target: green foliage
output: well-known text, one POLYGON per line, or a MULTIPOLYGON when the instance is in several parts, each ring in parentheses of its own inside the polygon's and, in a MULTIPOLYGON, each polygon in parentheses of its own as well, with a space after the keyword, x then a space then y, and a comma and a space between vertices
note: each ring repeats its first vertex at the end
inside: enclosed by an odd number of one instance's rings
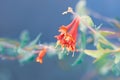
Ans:
POLYGON ((39 41, 41 35, 38 35, 35 39, 28 44, 29 45, 27 45, 23 47, 29 50, 26 50, 20 47, 17 49, 18 54, 21 56, 23 57, 19 60, 20 62, 21 63, 28 62, 34 59, 35 57, 35 55, 33 51, 35 50, 33 49, 36 49, 37 42, 39 41))
POLYGON ((5 50, 3 45, 0 45, 0 55, 2 52, 3 54, 5 50))
POLYGON ((120 63, 116 63, 118 64, 114 64, 112 68, 113 73, 118 76, 120 75, 120 63))
MULTIPOLYGON (((86 0, 80 0, 76 7, 76 12, 72 11, 72 9, 73 8, 69 7, 69 10, 65 12, 66 15, 69 11, 70 12, 75 16, 77 15, 80 21, 79 28, 79 35, 78 39, 79 39, 77 43, 79 43, 80 44, 75 44, 77 49, 75 53, 77 52, 79 54, 77 58, 72 64, 72 66, 75 66, 82 63, 85 58, 86 54, 87 55, 94 58, 96 60, 92 61, 95 63, 96 67, 99 71, 99 72, 103 74, 107 74, 109 71, 113 71, 116 75, 120 75, 120 48, 113 43, 110 42, 107 38, 107 36, 115 35, 119 36, 119 33, 107 30, 100 30, 100 29, 102 25, 96 26, 95 25, 91 17, 88 15, 86 7, 86 0), (95 49, 91 50, 87 49, 86 48, 88 42, 87 41, 88 34, 89 35, 93 37, 92 40, 94 43, 95 49), (88 32, 89 30, 90 32, 90 33, 88 32)), ((20 41, 12 40, 10 39, 0 38, 0 52, 1 58, 5 58, 10 60, 17 59, 20 63, 24 63, 32 61, 35 59, 36 55, 37 54, 44 48, 48 49, 47 50, 47 55, 54 55, 52 54, 58 55, 58 59, 61 60, 65 58, 66 58, 69 53, 70 52, 67 52, 66 48, 63 50, 62 51, 59 45, 56 49, 54 46, 55 46, 55 43, 51 44, 36 44, 39 42, 41 35, 40 33, 34 40, 30 41, 30 39, 29 32, 25 30, 25 31, 22 32, 20 37, 20 41)), ((107 18, 107 21, 110 22, 110 21, 116 26, 120 29, 120 25, 119 21, 107 18)), ((63 29, 64 35, 60 35, 59 38, 66 35, 65 31, 63 29)), ((67 37, 62 38, 63 43, 65 42, 63 39, 66 38, 66 42, 68 38, 69 39, 69 37, 67 37)), ((72 43, 67 42, 68 44, 68 45, 72 43)), ((73 36, 71 36, 70 39, 72 39, 73 36)), ((74 43, 74 40, 73 41, 74 43)), ((64 48, 64 45, 63 46, 64 48)), ((71 45, 70 46, 71 48, 71 45)))
POLYGON ((115 58, 114 63, 116 64, 120 63, 120 52, 116 52, 118 53, 115 53, 115 58))
POLYGON ((30 39, 29 34, 29 32, 25 30, 25 31, 22 32, 20 38, 21 41, 20 44, 21 47, 25 47, 28 43, 30 39))
POLYGON ((114 35, 116 33, 111 31, 106 31, 100 30, 99 33, 103 36, 105 37, 110 35, 114 35))

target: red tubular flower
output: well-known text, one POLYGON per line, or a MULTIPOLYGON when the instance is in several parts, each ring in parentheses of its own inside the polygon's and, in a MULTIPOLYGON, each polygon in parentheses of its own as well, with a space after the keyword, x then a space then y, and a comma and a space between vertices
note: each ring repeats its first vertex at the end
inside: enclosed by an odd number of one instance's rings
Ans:
POLYGON ((80 22, 79 17, 75 17, 71 23, 69 25, 65 26, 64 25, 60 27, 58 31, 60 32, 60 34, 54 37, 57 39, 57 45, 59 45, 63 48, 62 49, 66 48, 68 52, 69 51, 74 52, 76 49, 76 41, 78 33, 78 29, 79 25, 80 22))
POLYGON ((43 58, 45 55, 47 51, 46 47, 45 49, 44 47, 39 53, 36 59, 36 62, 40 62, 42 65, 43 61, 43 58))

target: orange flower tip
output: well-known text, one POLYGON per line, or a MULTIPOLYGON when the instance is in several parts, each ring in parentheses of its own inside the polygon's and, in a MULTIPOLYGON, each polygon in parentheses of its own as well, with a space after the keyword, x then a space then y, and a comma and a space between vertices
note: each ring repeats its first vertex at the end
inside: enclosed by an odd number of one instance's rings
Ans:
POLYGON ((41 59, 39 61, 41 65, 43 62, 43 60, 41 59))
POLYGON ((36 61, 37 62, 39 62, 39 58, 37 56, 36 61))
POLYGON ((67 28, 65 26, 61 26, 58 31, 62 33, 66 33, 67 32, 67 28))
POLYGON ((43 60, 38 58, 37 57, 36 62, 40 62, 41 65, 43 62, 43 60))

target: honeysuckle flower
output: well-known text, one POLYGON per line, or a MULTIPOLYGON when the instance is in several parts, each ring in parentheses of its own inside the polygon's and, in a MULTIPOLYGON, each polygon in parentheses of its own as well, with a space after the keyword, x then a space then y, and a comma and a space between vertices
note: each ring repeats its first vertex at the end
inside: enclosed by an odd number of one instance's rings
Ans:
POLYGON ((70 52, 68 51, 75 52, 76 50, 76 41, 78 33, 78 29, 80 21, 79 16, 76 16, 70 24, 66 26, 62 25, 59 29, 58 32, 59 30, 60 34, 54 37, 57 39, 57 45, 60 45, 63 50, 66 48, 67 51, 70 52))
POLYGON ((43 58, 45 55, 47 51, 46 47, 45 49, 44 47, 39 53, 36 59, 36 62, 40 62, 42 65, 43 61, 43 58))

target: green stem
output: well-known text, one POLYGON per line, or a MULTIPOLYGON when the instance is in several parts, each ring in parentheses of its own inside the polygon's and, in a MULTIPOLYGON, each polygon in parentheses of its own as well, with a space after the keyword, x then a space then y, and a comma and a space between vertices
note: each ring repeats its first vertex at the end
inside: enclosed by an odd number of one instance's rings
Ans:
POLYGON ((74 62, 72 65, 73 66, 74 66, 81 63, 82 62, 85 55, 84 52, 83 52, 86 47, 86 36, 85 32, 81 32, 81 45, 80 46, 81 52, 78 57, 74 62))

